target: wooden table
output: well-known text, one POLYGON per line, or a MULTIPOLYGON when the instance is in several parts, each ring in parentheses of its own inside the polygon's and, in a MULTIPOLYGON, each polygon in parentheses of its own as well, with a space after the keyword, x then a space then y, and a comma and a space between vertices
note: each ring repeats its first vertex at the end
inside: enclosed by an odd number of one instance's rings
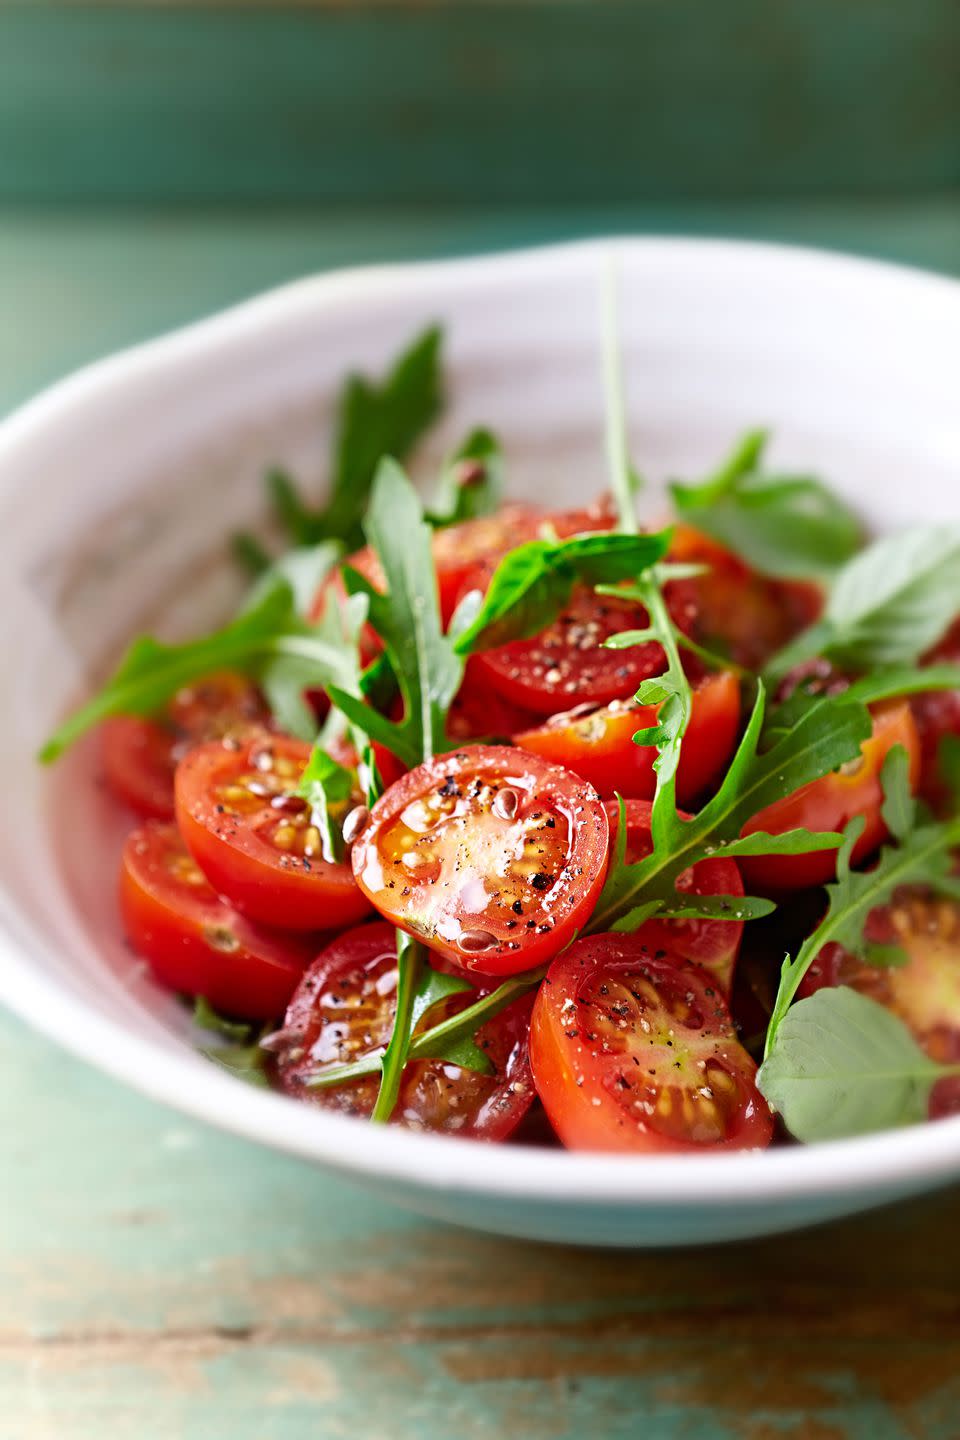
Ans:
MULTIPOLYGON (((960 1432, 960 1191, 816 1232, 721 1249, 631 1256, 531 1247, 428 1225, 315 1170, 202 1128, 120 1089, 6 1019, 0 1019, 0 1437, 16 1440, 526 1440, 637 1440, 954 1440, 960 1432)), ((446 252, 612 227, 708 229, 819 240, 960 270, 960 208, 943 200, 925 205, 762 205, 743 210, 455 212, 435 217, 324 212, 121 215, 0 213, 0 411, 77 362, 313 267, 387 255, 446 252)))

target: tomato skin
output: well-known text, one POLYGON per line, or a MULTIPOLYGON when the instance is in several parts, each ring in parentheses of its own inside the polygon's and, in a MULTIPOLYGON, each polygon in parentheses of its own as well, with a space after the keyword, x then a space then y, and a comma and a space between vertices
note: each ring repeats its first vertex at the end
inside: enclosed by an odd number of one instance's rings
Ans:
POLYGON ((485 682, 482 672, 477 665, 477 656, 471 656, 467 660, 460 689, 448 712, 447 733, 449 739, 459 742, 475 741, 485 738, 506 739, 529 726, 539 724, 538 717, 506 701, 485 682))
POLYGON ((694 637, 709 648, 720 649, 737 663, 749 669, 760 669, 770 657, 796 635, 819 618, 823 605, 823 591, 813 582, 774 579, 757 573, 733 552, 682 521, 675 525, 668 559, 680 563, 700 563, 709 567, 708 571, 690 582, 696 598, 696 619, 693 630, 694 637))
MULTIPOLYGON (((939 813, 948 809, 951 798, 950 789, 942 772, 939 753, 941 742, 945 736, 960 736, 960 690, 933 691, 915 696, 911 702, 920 740, 921 752, 921 767, 919 792, 939 813)), ((921 664, 960 663, 960 621, 957 621, 935 648, 925 657, 921 664)))
MULTIPOLYGON (((656 778, 652 765, 658 753, 654 747, 634 745, 632 735, 655 724, 658 707, 640 706, 632 701, 617 701, 583 715, 574 712, 561 713, 513 736, 515 744, 566 766, 594 785, 602 797, 618 793, 627 798, 650 799, 654 795, 656 778)), ((731 671, 705 677, 694 689, 690 723, 684 737, 676 788, 681 803, 692 800, 718 776, 731 756, 737 736, 740 707, 739 683, 731 671)))
POLYGON ((231 672, 219 672, 178 691, 156 719, 133 715, 120 715, 108 718, 100 727, 101 762, 105 781, 115 796, 144 818, 172 819, 174 814, 174 772, 179 759, 191 745, 228 734, 243 734, 268 724, 269 713, 257 689, 245 678, 231 672))
MULTIPOLYGON (((742 921, 694 919, 648 920, 635 932, 653 955, 664 950, 681 960, 696 964, 709 974, 724 997, 730 999, 734 968, 740 947, 744 926, 742 921)), ((744 888, 738 865, 733 860, 710 857, 680 875, 676 888, 681 894, 744 896, 744 888)), ((627 828, 626 863, 634 863, 652 852, 651 805, 647 800, 624 800, 627 828)), ((605 802, 610 828, 611 853, 615 847, 619 824, 619 808, 615 800, 605 802)), ((681 813, 681 818, 691 818, 681 813)))
POLYGON ((327 930, 359 921, 370 908, 354 882, 348 863, 329 863, 315 854, 309 859, 302 852, 304 816, 283 814, 271 801, 293 791, 310 754, 310 745, 285 737, 269 735, 230 745, 215 742, 193 749, 178 766, 175 785, 177 821, 188 850, 217 892, 227 897, 238 911, 262 923, 288 930, 327 930), (283 824, 295 833, 293 847, 284 851, 274 839, 283 824), (250 780, 263 787, 260 795, 239 794, 250 780), (269 770, 263 771, 257 760, 266 751, 271 756, 269 770))
POLYGON ((131 833, 124 846, 119 879, 120 908, 125 932, 134 950, 146 959, 159 981, 173 990, 205 998, 217 1009, 246 1019, 271 1020, 282 1014, 310 959, 317 942, 267 931, 243 918, 213 891, 189 856, 175 826, 154 821, 131 833))
POLYGON ((555 1131, 566 1148, 594 1151, 644 1153, 702 1153, 707 1150, 757 1148, 771 1143, 773 1119, 755 1084, 756 1066, 736 1040, 728 1009, 704 972, 667 954, 650 952, 639 935, 609 934, 582 938, 554 960, 534 1004, 529 1042, 535 1085, 555 1131))
MULTIPOLYGON (((379 921, 344 932, 321 952, 303 977, 287 1011, 282 1033, 272 1045, 277 1057, 277 1077, 284 1090, 295 1097, 348 1115, 370 1117, 380 1082, 376 1075, 338 1087, 310 1088, 306 1082, 328 1067, 360 1059, 390 1039, 395 1013, 396 936, 392 927, 379 921)), ((535 1094, 529 1062, 528 1035, 532 995, 518 1000, 480 1028, 476 1040, 495 1068, 493 1076, 483 1076, 437 1060, 410 1061, 406 1067, 392 1123, 486 1141, 503 1141, 512 1133, 532 1103, 535 1094)), ((458 1012, 490 989, 465 990, 427 1013, 418 1028, 426 1028, 458 1012)))
POLYGON ((381 914, 457 966, 484 975, 508 975, 543 964, 585 924, 599 897, 607 867, 608 825, 604 808, 593 789, 565 770, 509 746, 474 746, 437 756, 404 776, 381 797, 352 849, 352 863, 357 883, 381 914), (512 796, 510 816, 494 808, 505 804, 502 797, 512 796))
MULTIPOLYGON (((881 779, 883 763, 889 751, 899 744, 908 752, 910 788, 915 789, 919 778, 920 754, 919 737, 909 704, 896 701, 872 707, 873 735, 862 744, 862 760, 851 773, 836 772, 812 782, 760 812, 744 826, 743 835, 764 831, 777 835, 798 827, 821 831, 842 831, 855 816, 864 815, 867 824, 852 853, 855 864, 875 850, 889 835, 881 813, 883 794, 881 779)), ((775 894, 823 884, 836 877, 836 852, 822 851, 804 855, 744 857, 740 863, 748 890, 775 894)))

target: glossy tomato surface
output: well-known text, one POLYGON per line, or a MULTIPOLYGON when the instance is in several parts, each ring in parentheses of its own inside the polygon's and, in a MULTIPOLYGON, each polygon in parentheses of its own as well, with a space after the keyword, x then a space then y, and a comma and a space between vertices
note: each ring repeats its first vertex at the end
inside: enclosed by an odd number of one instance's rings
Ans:
POLYGON ((179 691, 156 719, 130 715, 115 716, 103 722, 100 731, 102 765, 105 781, 116 796, 145 818, 172 819, 174 812, 174 771, 179 760, 191 746, 226 735, 243 735, 268 723, 269 713, 258 690, 242 676, 224 671, 179 691))
POLYGON ((159 980, 174 991, 205 997, 216 1009, 248 1019, 271 1020, 282 1014, 322 936, 312 943, 304 937, 274 933, 245 919, 216 894, 188 853, 174 824, 151 822, 130 834, 124 847, 119 882, 120 904, 125 933, 133 949, 147 960, 159 980))
MULTIPOLYGON (((915 696, 912 702, 921 748, 920 794, 940 812, 949 809, 952 796, 941 767, 940 748, 946 736, 960 737, 960 690, 933 691, 915 696)), ((926 658, 924 663, 960 663, 960 622, 958 622, 926 658)))
MULTIPOLYGON (((651 952, 667 951, 680 959, 698 964, 710 974, 724 996, 729 997, 744 927, 741 920, 694 919, 648 920, 636 933, 651 952)), ((679 892, 696 895, 728 895, 742 898, 744 890, 738 865, 730 859, 708 858, 682 874, 676 887, 679 892)), ((627 828, 625 862, 633 864, 652 852, 651 803, 641 800, 627 800, 624 805, 627 828)), ((611 835, 611 851, 615 846, 619 823, 618 804, 609 800, 606 805, 611 835)))
MULTIPOLYGON (((605 649, 605 641, 623 631, 647 628, 647 611, 636 603, 596 594, 592 587, 576 587, 565 610, 538 635, 481 652, 476 658, 479 671, 495 691, 512 704, 544 716, 582 704, 601 705, 632 696, 644 679, 662 673, 665 662, 663 648, 652 640, 624 650, 605 649)), ((691 602, 687 593, 687 582, 667 586, 667 597, 676 621, 687 628, 691 622, 691 602)))
POLYGON ((779 580, 760 575, 732 552, 689 525, 676 524, 669 557, 673 561, 706 565, 706 573, 690 582, 695 595, 695 621, 692 634, 701 643, 749 669, 757 670, 792 638, 819 618, 823 604, 823 593, 817 585, 808 582, 779 580))
POLYGON ((477 656, 472 656, 467 660, 461 686, 449 709, 447 720, 447 737, 455 742, 468 742, 482 739, 493 740, 505 740, 530 726, 539 724, 539 717, 508 702, 490 687, 477 663, 477 656))
MULTIPOLYGON (((357 1061, 386 1046, 392 1032, 396 1009, 397 964, 395 931, 386 923, 373 923, 343 933, 320 954, 303 978, 287 1012, 282 1034, 274 1042, 279 1082, 289 1094, 343 1113, 366 1118, 371 1114, 378 1091, 378 1077, 361 1078, 341 1087, 311 1088, 310 1083, 331 1068, 357 1061)), ((393 1121, 408 1127, 494 1141, 508 1138, 535 1098, 527 1051, 531 997, 524 997, 481 1026, 475 1040, 492 1065, 492 1073, 485 1075, 442 1060, 414 1060, 406 1065, 393 1121)), ((422 1019, 417 1029, 428 1028, 454 1015, 487 991, 471 988, 436 1004, 422 1019)))
POLYGON ((191 750, 176 769, 176 819, 188 849, 213 886, 241 912, 263 923, 291 930, 329 929, 357 922, 367 913, 369 906, 353 880, 350 865, 323 859, 321 836, 306 803, 294 794, 310 753, 309 745, 286 737, 263 735, 241 742, 214 742, 191 750))
MULTIPOLYGON (((744 826, 744 835, 762 831, 778 835, 794 828, 841 832, 855 816, 864 815, 866 826, 852 853, 854 864, 870 854, 889 836, 882 816, 883 790, 881 780, 883 764, 889 751, 899 745, 907 751, 911 789, 918 784, 920 761, 920 745, 911 708, 906 702, 898 701, 872 707, 873 735, 863 743, 861 757, 845 765, 840 771, 824 776, 761 811, 744 826)), ((836 854, 831 850, 802 855, 771 857, 744 857, 740 864, 749 890, 778 893, 822 884, 836 877, 836 854)))
POLYGON ((737 1042, 727 1007, 707 973, 664 952, 652 953, 639 935, 607 934, 581 938, 552 963, 534 1005, 530 1042, 534 1081, 553 1127, 564 1145, 573 1149, 643 1153, 700 1152, 711 1149, 768 1146, 774 1130, 770 1111, 755 1085, 756 1065, 737 1042))
MULTIPOLYGON (((634 744, 633 734, 655 725, 658 707, 642 706, 630 699, 583 711, 562 712, 514 735, 515 744, 566 766, 591 783, 603 797, 617 793, 630 798, 650 799, 654 793, 656 748, 634 744)), ((681 802, 692 800, 719 776, 731 756, 737 736, 740 708, 739 682, 731 672, 724 672, 704 677, 694 689, 690 723, 684 737, 676 789, 681 802)))
POLYGON ((381 797, 352 849, 353 870, 361 889, 381 914, 459 966, 488 975, 511 974, 540 965, 553 956, 589 918, 601 890, 607 866, 608 822, 597 792, 569 772, 510 746, 474 746, 439 756, 407 773, 381 797))
MULTIPOLYGON (((905 888, 896 894, 893 903, 871 912, 866 929, 867 939, 877 946, 894 947, 901 952, 899 964, 884 965, 857 958, 835 943, 824 947, 805 976, 799 992, 800 999, 826 986, 848 985, 898 1015, 931 1058, 943 1064, 960 1064, 960 902, 905 888)), ((960 1112, 960 1078, 947 1078, 938 1083, 931 1098, 931 1116, 960 1112)))

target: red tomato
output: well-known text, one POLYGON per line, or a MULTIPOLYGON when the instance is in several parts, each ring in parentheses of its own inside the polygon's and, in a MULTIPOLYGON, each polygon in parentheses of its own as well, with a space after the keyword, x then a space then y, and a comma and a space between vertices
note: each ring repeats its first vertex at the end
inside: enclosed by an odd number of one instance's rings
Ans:
POLYGON ((607 863, 608 827, 605 811, 594 790, 567 771, 511 747, 476 746, 436 757, 405 775, 381 797, 352 849, 354 876, 369 900, 384 916, 459 966, 488 975, 506 975, 532 968, 551 958, 588 919, 602 888, 607 863))
MULTIPOLYGON (((897 893, 893 903, 871 912, 865 934, 873 944, 895 946, 905 952, 906 964, 887 966, 862 961, 836 944, 825 945, 804 978, 799 993, 801 999, 827 986, 847 985, 885 1006, 902 1020, 931 1058, 946 1065, 960 1063, 960 903, 906 889, 897 893)), ((931 1116, 960 1112, 960 1080, 949 1078, 938 1083, 931 1098, 931 1116)))
POLYGON ((243 1018, 271 1020, 282 1014, 316 947, 301 938, 268 931, 242 917, 214 892, 187 851, 174 825, 151 822, 130 834, 124 847, 120 876, 120 904, 125 932, 133 949, 147 960, 159 980, 173 990, 205 998, 217 1009, 243 1018))
POLYGON ((244 733, 267 724, 270 715, 257 689, 243 677, 225 671, 179 691, 155 720, 125 714, 104 721, 100 731, 103 772, 108 785, 117 797, 145 818, 172 819, 174 812, 173 777, 177 762, 192 745, 227 735, 244 733))
MULTIPOLYGON (((882 765, 889 751, 899 744, 908 752, 911 787, 915 789, 919 775, 920 753, 918 736, 910 707, 905 701, 895 701, 872 707, 873 734, 862 746, 861 757, 832 774, 824 776, 764 809, 744 826, 744 835, 762 831, 777 835, 798 827, 819 831, 842 831, 855 816, 863 815, 867 821, 863 832, 852 853, 855 863, 874 851, 889 834, 882 818, 883 791, 881 781, 882 765)), ((836 854, 833 850, 788 856, 744 857, 740 863, 749 890, 777 893, 819 885, 836 877, 836 854)))
MULTIPOLYGON (((940 743, 946 735, 960 736, 960 690, 947 691, 934 691, 914 697, 912 704, 921 746, 921 768, 919 789, 924 798, 940 810, 949 801, 950 795, 942 774, 939 759, 940 743)), ((927 663, 960 663, 960 621, 925 659, 927 663)))
POLYGON ((703 970, 662 952, 652 953, 639 934, 606 934, 580 939, 554 961, 537 995, 531 1025, 531 1059, 536 1087, 556 1133, 567 1148, 599 1151, 692 1152, 718 1148, 754 1148, 769 1145, 773 1131, 772 1115, 755 1085, 756 1065, 736 1040, 728 1009, 703 970))
POLYGON ((509 703, 489 687, 477 665, 477 657, 470 657, 467 661, 461 687, 448 712, 447 736, 454 741, 463 742, 485 738, 507 738, 539 721, 537 717, 509 703))
MULTIPOLYGON (((699 919, 649 920, 637 931, 651 953, 666 951, 681 959, 695 963, 710 973, 725 997, 730 996, 734 968, 743 932, 743 922, 699 919)), ((702 861, 679 877, 677 888, 682 894, 743 896, 744 888, 737 864, 729 859, 711 858, 702 861)), ((633 864, 651 853, 650 803, 643 800, 626 800, 625 805, 627 828, 626 861, 633 864)), ((611 831, 611 851, 615 843, 619 821, 617 801, 608 801, 605 806, 611 831)))
MULTIPOLYGON (((478 671, 498 693, 511 703, 541 715, 552 715, 560 709, 586 703, 599 706, 632 695, 644 679, 661 673, 665 664, 662 647, 653 641, 625 650, 604 649, 604 641, 619 632, 648 626, 647 610, 635 603, 598 595, 589 587, 576 588, 565 611, 535 637, 512 642, 476 655, 478 671)), ((688 626, 691 620, 688 582, 674 583, 666 587, 672 611, 678 622, 688 626)))
MULTIPOLYGON (((564 764, 594 785, 600 794, 650 799, 654 793, 656 748, 634 745, 633 734, 656 723, 657 707, 642 707, 632 700, 619 700, 600 708, 556 714, 549 719, 514 735, 515 743, 554 762, 564 764)), ((681 801, 690 801, 710 784, 727 765, 737 737, 740 707, 739 683, 731 671, 704 677, 694 689, 691 719, 683 741, 676 790, 681 801)))
MULTIPOLYGON (((321 1089, 309 1087, 308 1082, 330 1068, 359 1060, 387 1045, 395 1019, 397 968, 395 931, 385 923, 375 923, 344 932, 322 952, 304 976, 288 1010, 281 1035, 274 1042, 280 1083, 291 1095, 349 1115, 369 1117, 379 1088, 377 1077, 362 1078, 347 1085, 321 1089)), ((413 1128, 493 1141, 503 1140, 514 1130, 535 1097, 527 1050, 531 996, 515 1002, 483 1026, 475 1037, 493 1065, 493 1074, 483 1075, 440 1060, 420 1060, 407 1063, 393 1122, 413 1128)), ((454 1015, 487 991, 473 989, 450 997, 427 1012, 417 1028, 422 1030, 454 1015)))
POLYGON ((349 865, 322 859, 320 834, 312 822, 306 803, 293 794, 311 752, 307 744, 282 736, 263 736, 240 743, 211 743, 189 752, 176 772, 176 815, 186 846, 212 885, 243 913, 256 920, 290 930, 330 929, 360 920, 370 908, 354 882, 349 865))
POLYGON ((820 587, 808 582, 778 580, 760 575, 731 551, 688 525, 676 524, 669 559, 682 563, 701 563, 709 566, 708 572, 690 582, 695 592, 697 618, 692 635, 704 644, 727 654, 737 663, 751 669, 760 669, 768 658, 819 617, 824 599, 820 587))

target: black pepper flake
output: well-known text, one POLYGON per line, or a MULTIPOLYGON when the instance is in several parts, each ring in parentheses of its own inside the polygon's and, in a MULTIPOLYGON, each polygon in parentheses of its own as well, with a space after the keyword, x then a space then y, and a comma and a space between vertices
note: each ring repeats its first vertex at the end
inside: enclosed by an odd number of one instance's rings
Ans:
POLYGON ((536 873, 532 878, 531 882, 534 889, 538 891, 546 890, 553 882, 553 877, 546 873, 541 871, 536 873))
POLYGON ((523 912, 522 902, 518 899, 513 902, 512 907, 513 913, 519 916, 521 916, 523 912))

